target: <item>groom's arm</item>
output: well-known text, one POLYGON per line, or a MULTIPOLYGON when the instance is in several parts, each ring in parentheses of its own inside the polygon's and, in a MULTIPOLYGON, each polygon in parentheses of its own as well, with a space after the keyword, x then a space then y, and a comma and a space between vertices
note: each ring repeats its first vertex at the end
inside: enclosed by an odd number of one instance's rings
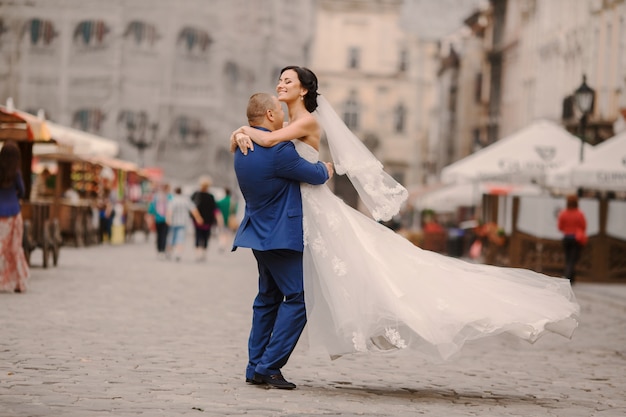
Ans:
POLYGON ((307 161, 298 154, 292 142, 286 142, 278 145, 274 163, 276 172, 278 176, 315 185, 323 184, 331 178, 333 173, 332 166, 323 162, 312 163, 307 161))

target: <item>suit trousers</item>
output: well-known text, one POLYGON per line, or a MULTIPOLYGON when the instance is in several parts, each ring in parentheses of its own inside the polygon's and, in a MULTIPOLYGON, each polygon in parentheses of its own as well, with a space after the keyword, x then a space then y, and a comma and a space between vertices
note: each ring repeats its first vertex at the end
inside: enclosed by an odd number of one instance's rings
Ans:
POLYGON ((252 325, 248 344, 249 356, 249 362, 246 371, 246 378, 253 378, 254 374, 269 375, 279 374, 281 369, 287 362, 297 343, 306 323, 306 315, 303 282, 303 253, 291 250, 276 250, 262 251, 252 250, 257 261, 259 274, 259 291, 254 301, 252 325))

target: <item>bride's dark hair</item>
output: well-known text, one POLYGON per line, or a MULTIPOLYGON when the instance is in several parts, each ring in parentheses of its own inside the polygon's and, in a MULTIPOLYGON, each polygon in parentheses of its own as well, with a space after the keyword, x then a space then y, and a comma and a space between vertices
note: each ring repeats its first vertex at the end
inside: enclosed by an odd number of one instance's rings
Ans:
POLYGON ((318 107, 317 101, 318 91, 317 93, 318 85, 318 81, 316 75, 308 68, 296 66, 288 66, 283 68, 280 72, 281 76, 286 70, 292 70, 296 72, 299 80, 302 85, 307 91, 306 95, 303 98, 305 107, 309 112, 313 112, 318 107))

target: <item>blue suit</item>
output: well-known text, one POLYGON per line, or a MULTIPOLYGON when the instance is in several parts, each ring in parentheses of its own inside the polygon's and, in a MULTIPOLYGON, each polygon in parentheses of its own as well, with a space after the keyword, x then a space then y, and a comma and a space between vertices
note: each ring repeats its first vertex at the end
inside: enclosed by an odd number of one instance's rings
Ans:
POLYGON ((252 327, 248 343, 249 361, 246 371, 246 377, 252 379, 255 373, 266 375, 279 374, 294 349, 306 322, 306 314, 304 300, 302 254, 303 249, 302 208, 300 182, 323 185, 328 179, 328 173, 325 165, 321 162, 313 164, 299 157, 292 142, 284 142, 270 148, 257 146, 245 156, 239 151, 235 151, 235 169, 240 188, 246 203, 245 215, 235 236, 233 250, 239 247, 251 248, 258 263, 259 279, 259 291, 254 301, 252 327))

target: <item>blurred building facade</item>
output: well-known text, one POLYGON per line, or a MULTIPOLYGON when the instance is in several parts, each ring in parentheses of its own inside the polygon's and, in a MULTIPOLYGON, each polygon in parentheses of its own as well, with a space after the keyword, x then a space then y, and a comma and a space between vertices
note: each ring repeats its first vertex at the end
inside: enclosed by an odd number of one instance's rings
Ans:
MULTIPOLYGON (((122 159, 164 167, 166 176, 188 182, 205 173, 212 175, 216 185, 236 187, 227 140, 233 128, 245 123, 245 106, 251 92, 274 91, 280 67, 293 64, 309 66, 319 77, 320 89, 347 124, 382 161, 387 171, 408 187, 437 182, 442 168, 542 118, 556 121, 576 133, 580 118, 571 96, 586 74, 588 83, 597 93, 585 136, 590 143, 597 143, 611 136, 621 113, 626 113, 626 0, 344 0, 84 0, 7 0, 0 2, 0 103, 12 96, 17 108, 35 113, 40 109, 53 121, 119 141, 122 159), (464 16, 451 28, 449 15, 464 16)), ((356 197, 342 177, 336 177, 336 191, 353 205, 356 197)))
MULTIPOLYGON (((317 4, 316 27, 311 59, 311 66, 319 77, 320 91, 329 101, 348 126, 382 162, 388 172, 403 184, 418 184, 424 181, 423 158, 428 130, 430 103, 434 89, 434 70, 436 62, 436 42, 421 40, 419 36, 407 30, 401 25, 403 0, 319 0, 317 4)), ((341 176, 335 179, 335 191, 351 204, 356 205, 356 198, 341 176)))
POLYGON ((584 136, 589 143, 596 144, 616 134, 614 127, 626 115, 626 0, 492 0, 468 16, 463 27, 451 34, 442 38, 437 83, 438 92, 435 106, 438 122, 433 124, 439 127, 430 131, 429 156, 432 160, 430 175, 436 178, 443 167, 526 126, 536 119, 547 119, 558 122, 573 133, 578 133, 581 116, 574 103, 573 94, 582 82, 582 76, 586 75, 588 85, 595 89, 595 101, 584 136))
POLYGON ((166 176, 185 182, 207 173, 213 176, 215 185, 235 187, 231 156, 227 149, 229 133, 236 127, 246 123, 245 110, 248 98, 255 91, 274 91, 280 67, 289 64, 307 62, 313 35, 314 0, 255 0, 253 11, 248 0, 106 0, 10 0, 0 2, 0 102, 13 97, 16 107, 35 113, 42 108, 50 120, 120 141, 121 158, 164 167, 166 176))

